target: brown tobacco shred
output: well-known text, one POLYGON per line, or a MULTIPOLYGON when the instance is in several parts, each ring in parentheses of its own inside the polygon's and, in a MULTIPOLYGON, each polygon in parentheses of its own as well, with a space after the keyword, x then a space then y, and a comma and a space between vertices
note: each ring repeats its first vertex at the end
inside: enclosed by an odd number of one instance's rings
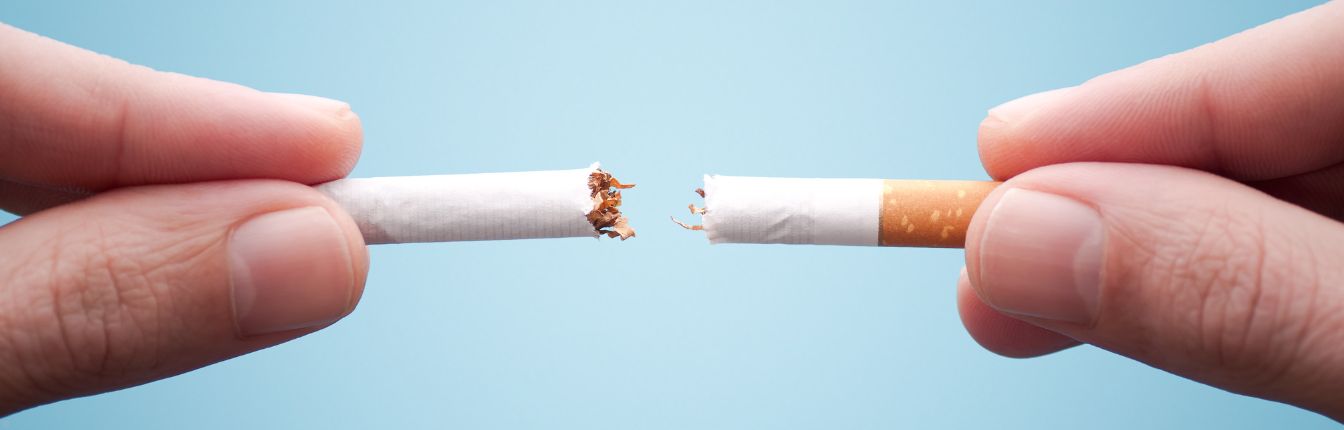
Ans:
POLYGON ((705 228, 701 225, 690 225, 678 220, 674 217, 670 217, 673 222, 677 224, 683 228, 688 230, 699 231, 705 228))
MULTIPOLYGON (((690 225, 677 219, 674 217, 670 217, 673 222, 685 229, 695 231, 703 231, 704 229, 703 225, 690 225)), ((703 208, 697 207, 693 204, 689 204, 688 208, 691 214, 696 215, 700 215, 702 216, 706 214, 708 208, 703 208)), ((698 188, 694 191, 703 198, 705 195, 704 189, 698 188)))
POLYGON ((621 241, 635 236, 635 231, 630 226, 627 218, 617 209, 621 203, 621 193, 612 189, 626 189, 633 188, 636 184, 624 184, 615 179, 611 174, 599 169, 590 175, 588 184, 593 202, 593 210, 587 214, 587 218, 597 232, 612 238, 620 237, 621 241))

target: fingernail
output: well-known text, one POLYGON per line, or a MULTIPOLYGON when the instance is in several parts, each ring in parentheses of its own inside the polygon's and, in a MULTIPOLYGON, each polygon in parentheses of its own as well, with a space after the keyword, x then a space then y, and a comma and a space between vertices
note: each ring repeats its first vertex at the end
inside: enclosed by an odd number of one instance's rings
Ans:
POLYGON ((1043 192, 1014 188, 1004 193, 991 212, 980 241, 979 255, 980 267, 978 289, 989 305, 1003 312, 1047 319, 1087 324, 1094 320, 1100 293, 1102 259, 1104 242, 1104 227, 1096 210, 1073 199, 1043 192))
POLYGON ((348 103, 336 100, 310 95, 290 93, 269 93, 274 97, 285 100, 287 102, 320 112, 338 117, 349 115, 352 111, 348 103))
POLYGON ((1029 95, 1004 103, 989 110, 986 118, 982 125, 988 126, 1005 125, 1018 123, 1027 119, 1041 108, 1059 98, 1074 87, 1067 87, 1029 95))
POLYGON ((318 207, 306 207, 263 214, 247 221, 234 230, 228 244, 229 265, 235 322, 241 336, 251 336, 326 325, 349 313, 355 278, 349 249, 343 231, 325 209, 318 207))

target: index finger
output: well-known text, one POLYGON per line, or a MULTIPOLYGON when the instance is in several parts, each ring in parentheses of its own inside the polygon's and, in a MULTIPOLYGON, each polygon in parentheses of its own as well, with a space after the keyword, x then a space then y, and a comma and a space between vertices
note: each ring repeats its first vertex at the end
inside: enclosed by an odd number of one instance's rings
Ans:
POLYGON ((990 175, 1001 180, 1040 166, 1079 161, 1127 162, 1174 165, 1199 169, 1246 181, 1274 179, 1326 168, 1344 160, 1344 78, 1344 2, 1331 2, 1204 46, 1098 77, 1081 85, 1025 97, 992 109, 979 130, 980 157, 990 175))
POLYGON ((0 204, 21 206, 19 190, 94 192, 122 186, 245 178, 272 178, 312 184, 346 176, 357 160, 362 141, 360 122, 345 103, 304 95, 266 93, 233 84, 151 70, 0 24, 0 204))

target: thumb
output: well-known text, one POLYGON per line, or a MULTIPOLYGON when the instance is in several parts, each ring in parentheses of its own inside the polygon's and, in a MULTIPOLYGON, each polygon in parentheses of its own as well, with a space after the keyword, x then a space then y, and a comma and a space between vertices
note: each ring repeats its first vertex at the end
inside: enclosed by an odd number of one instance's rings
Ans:
POLYGON ((1344 311, 1344 225, 1229 180, 1201 172, 1173 167, 1128 164, 1076 163, 1039 168, 1017 176, 995 191, 977 212, 968 233, 967 262, 973 287, 984 302, 1004 313, 1177 374, 1236 392, 1292 403, 1339 419, 1344 417, 1344 402, 1336 391, 1344 382, 1344 311))
POLYGON ((32 215, 0 229, 0 416, 48 402, 132 386, 173 375, 296 338, 331 323, 350 312, 361 294, 367 268, 367 253, 355 224, 332 202, 311 188, 282 181, 252 180, 122 189, 32 215))

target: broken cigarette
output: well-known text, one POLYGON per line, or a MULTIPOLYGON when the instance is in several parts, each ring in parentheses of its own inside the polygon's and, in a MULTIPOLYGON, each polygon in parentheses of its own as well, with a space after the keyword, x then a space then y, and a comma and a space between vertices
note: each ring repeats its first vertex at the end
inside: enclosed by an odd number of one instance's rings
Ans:
POLYGON ((315 187, 339 203, 355 220, 367 244, 380 244, 574 237, 596 237, 603 235, 624 240, 635 235, 626 218, 620 213, 621 190, 635 186, 621 183, 594 163, 586 169, 500 173, 362 178, 340 179, 315 187))
POLYGON ((705 175, 703 189, 696 190, 705 200, 705 208, 691 207, 691 213, 702 215, 703 225, 690 225, 672 219, 689 230, 703 230, 712 244, 731 243, 846 245, 958 248, 964 247, 966 231, 972 216, 982 201, 1000 183, 987 181, 849 179, 774 178, 705 175))

